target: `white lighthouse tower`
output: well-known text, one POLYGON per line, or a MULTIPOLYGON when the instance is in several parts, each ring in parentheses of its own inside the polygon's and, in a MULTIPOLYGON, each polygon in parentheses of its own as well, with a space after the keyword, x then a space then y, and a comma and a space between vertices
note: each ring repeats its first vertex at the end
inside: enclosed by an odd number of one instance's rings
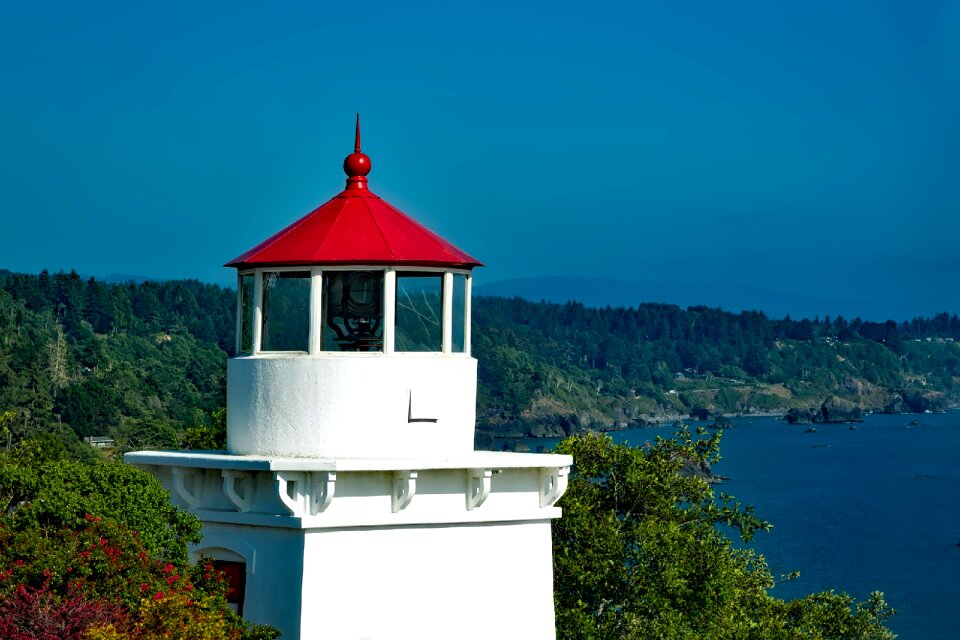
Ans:
POLYGON ((555 504, 565 490, 570 456, 473 451, 477 364, 471 356, 471 271, 480 263, 369 191, 370 159, 361 152, 358 121, 355 149, 343 162, 348 184, 342 193, 227 264, 238 269, 237 356, 228 360, 226 452, 139 452, 127 454, 126 461, 153 472, 171 493, 173 501, 204 521, 204 540, 191 552, 216 560, 232 580, 232 601, 246 619, 279 627, 285 640, 503 638, 554 639, 550 520, 561 515, 555 504))

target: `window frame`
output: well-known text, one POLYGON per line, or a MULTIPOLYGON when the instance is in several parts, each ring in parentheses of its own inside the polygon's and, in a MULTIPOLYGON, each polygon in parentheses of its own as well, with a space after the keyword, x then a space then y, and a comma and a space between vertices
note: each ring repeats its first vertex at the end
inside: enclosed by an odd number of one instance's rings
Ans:
MULTIPOLYGON (((406 278, 413 280, 421 278, 425 280, 430 279, 434 280, 434 284, 439 284, 439 293, 440 299, 439 310, 439 349, 415 350, 396 350, 397 353, 410 354, 426 354, 447 353, 446 347, 449 341, 448 336, 450 325, 447 310, 447 302, 450 297, 450 292, 447 286, 447 271, 421 270, 402 269, 396 271, 395 284, 394 309, 399 305, 400 283, 401 279, 406 278)), ((397 335, 396 313, 395 312, 394 333, 394 342, 397 335)))
POLYGON ((259 311, 260 321, 259 341, 257 348, 259 353, 267 355, 305 355, 310 353, 312 330, 313 269, 309 267, 293 268, 270 268, 258 269, 259 275, 255 277, 254 283, 260 280, 260 290, 257 309, 259 311), (305 280, 309 281, 309 289, 307 304, 307 316, 308 329, 306 349, 300 350, 263 350, 264 326, 264 305, 266 289, 264 285, 264 277, 270 273, 298 273, 305 274, 305 280))
POLYGON ((260 267, 237 270, 237 311, 235 348, 237 356, 314 356, 335 354, 339 357, 364 358, 390 356, 400 353, 405 357, 433 357, 439 355, 454 357, 471 357, 472 325, 472 270, 430 266, 357 264, 353 265, 300 265, 260 267), (362 352, 340 351, 324 351, 322 338, 323 324, 323 273, 332 271, 378 271, 384 273, 382 294, 383 316, 383 348, 379 351, 362 352), (262 347, 264 274, 269 272, 304 272, 310 274, 309 324, 308 351, 264 351, 262 347), (442 343, 440 351, 411 352, 395 352, 396 320, 396 277, 398 271, 430 273, 442 277, 442 343), (242 324, 242 277, 246 275, 253 275, 253 313, 251 331, 251 351, 240 353, 242 324), (453 275, 464 275, 463 334, 463 352, 453 351, 453 290, 456 280, 453 275))

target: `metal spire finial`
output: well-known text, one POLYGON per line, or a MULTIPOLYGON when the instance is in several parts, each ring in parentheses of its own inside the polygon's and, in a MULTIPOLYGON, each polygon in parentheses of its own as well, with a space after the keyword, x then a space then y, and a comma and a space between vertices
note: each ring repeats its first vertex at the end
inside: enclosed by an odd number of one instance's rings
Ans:
POLYGON ((361 151, 360 125, 359 112, 356 115, 356 122, 355 143, 355 147, 354 151, 358 153, 361 151))

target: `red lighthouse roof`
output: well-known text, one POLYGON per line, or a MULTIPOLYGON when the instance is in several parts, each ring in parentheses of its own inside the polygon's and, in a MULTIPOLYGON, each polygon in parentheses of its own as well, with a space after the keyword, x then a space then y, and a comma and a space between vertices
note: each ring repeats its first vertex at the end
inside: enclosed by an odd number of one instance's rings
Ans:
POLYGON ((344 160, 344 170, 348 177, 345 190, 321 206, 228 263, 228 267, 245 268, 275 266, 338 265, 362 264, 367 265, 395 264, 399 265, 453 267, 470 269, 483 264, 383 200, 368 189, 366 176, 371 168, 370 159, 360 151, 360 133, 358 116, 356 131, 355 151, 344 160))

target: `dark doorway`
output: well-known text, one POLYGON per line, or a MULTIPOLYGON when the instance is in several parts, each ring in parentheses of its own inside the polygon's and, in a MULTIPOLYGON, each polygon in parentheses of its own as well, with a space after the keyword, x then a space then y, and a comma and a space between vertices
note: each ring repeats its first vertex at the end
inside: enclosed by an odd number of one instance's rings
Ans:
POLYGON ((234 609, 238 615, 243 615, 243 606, 245 594, 246 567, 245 563, 241 562, 221 560, 214 560, 213 564, 215 569, 223 573, 227 582, 228 587, 227 596, 227 601, 234 609))

